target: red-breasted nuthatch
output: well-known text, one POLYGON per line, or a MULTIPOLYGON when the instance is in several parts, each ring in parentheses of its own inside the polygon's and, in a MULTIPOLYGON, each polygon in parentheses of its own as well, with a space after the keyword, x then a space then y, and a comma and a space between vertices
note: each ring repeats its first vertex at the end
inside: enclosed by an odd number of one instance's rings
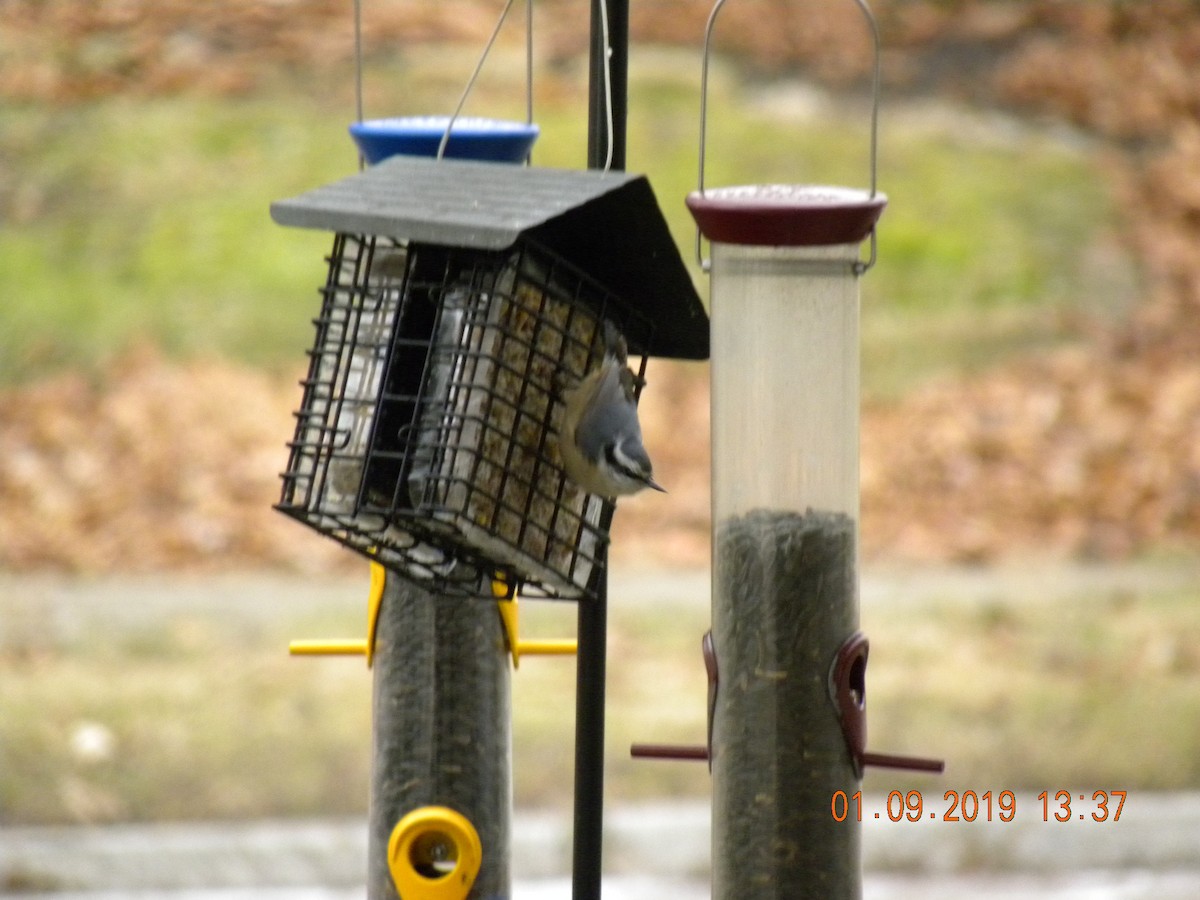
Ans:
POLYGON ((559 433, 559 448, 567 474, 577 484, 591 493, 609 497, 634 494, 647 487, 666 492, 653 478, 651 461, 643 445, 635 398, 635 375, 628 369, 626 341, 616 328, 606 321, 604 325, 605 353, 600 365, 574 386, 563 392, 564 412, 559 433))

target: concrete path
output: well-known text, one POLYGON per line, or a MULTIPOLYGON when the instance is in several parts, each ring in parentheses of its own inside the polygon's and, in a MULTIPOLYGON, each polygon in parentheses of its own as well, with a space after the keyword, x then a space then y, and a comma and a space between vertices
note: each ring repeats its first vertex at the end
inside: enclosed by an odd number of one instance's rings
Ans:
MULTIPOLYGON (((51 574, 17 575, 0 572, 0 607, 20 621, 34 614, 40 626, 68 637, 85 630, 93 620, 111 626, 143 627, 157 617, 165 621, 181 613, 202 609, 227 619, 271 620, 281 614, 300 615, 333 609, 364 609, 369 580, 365 565, 360 577, 318 577, 256 572, 203 575, 129 575, 82 578, 51 574)), ((912 566, 863 567, 859 595, 864 611, 878 605, 919 604, 935 601, 1042 603, 1061 598, 1192 589, 1200 590, 1200 561, 1200 557, 1160 563, 1127 565, 1050 563, 992 567, 912 566)), ((613 564, 608 592, 613 603, 709 606, 710 582, 708 570, 648 569, 613 564)), ((0 617, 0 647, 4 644, 7 631, 5 618, 0 617)))
MULTIPOLYGON (((1200 794, 1134 794, 1127 799, 1119 822, 1043 822, 1041 804, 1031 795, 1018 794, 1016 815, 1011 822, 889 821, 883 795, 864 799, 863 840, 867 898, 1036 897, 1065 898, 1181 898, 1200 898, 1200 794)), ((361 898, 366 855, 366 825, 360 820, 335 820, 0 829, 0 895, 16 897, 24 894, 83 900, 160 896, 174 900, 230 900, 242 897, 361 898)), ((707 897, 710 837, 708 805, 690 803, 613 809, 606 821, 606 870, 610 875, 609 900, 689 899, 707 897)), ((570 821, 566 814, 517 812, 513 829, 513 865, 517 881, 515 900, 546 900, 569 897, 570 821)))

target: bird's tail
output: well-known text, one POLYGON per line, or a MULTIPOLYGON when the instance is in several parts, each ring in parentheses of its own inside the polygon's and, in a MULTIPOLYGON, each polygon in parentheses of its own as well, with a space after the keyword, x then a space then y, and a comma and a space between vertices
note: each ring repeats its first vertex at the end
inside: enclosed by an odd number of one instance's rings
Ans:
POLYGON ((603 322, 603 329, 605 345, 605 354, 614 358, 622 366, 627 365, 628 349, 626 339, 616 326, 606 318, 603 322))

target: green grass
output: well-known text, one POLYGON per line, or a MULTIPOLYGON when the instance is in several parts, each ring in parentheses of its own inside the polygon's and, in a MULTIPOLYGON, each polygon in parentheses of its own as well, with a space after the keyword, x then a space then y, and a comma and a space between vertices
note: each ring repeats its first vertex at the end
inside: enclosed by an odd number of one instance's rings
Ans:
MULTIPOLYGON (((96 629, 83 640, 17 642, 0 651, 4 722, 0 729, 0 823, 215 818, 345 812, 358 809, 364 795, 369 748, 364 729, 370 714, 369 677, 363 668, 337 659, 294 661, 286 656, 287 638, 274 628, 249 630, 201 614, 178 617, 163 627, 129 631, 96 629), (72 737, 87 723, 99 723, 115 737, 113 755, 90 759, 72 749, 72 737)), ((306 633, 314 633, 314 622, 295 622, 306 633)))
MULTIPOLYGON (((280 81, 247 99, 221 100, 189 95, 155 99, 114 98, 67 109, 5 107, 0 149, 13 174, 0 187, 0 382, 23 380, 68 365, 98 366, 131 344, 152 341, 174 354, 218 354, 272 366, 299 359, 307 343, 328 237, 276 226, 268 218, 268 203, 353 172, 355 158, 344 129, 353 108, 350 87, 280 81)), ((1114 213, 1099 171, 1085 154, 1042 139, 982 142, 941 129, 913 128, 885 116, 880 148, 880 186, 891 198, 880 227, 880 262, 864 281, 864 362, 867 393, 890 396, 931 374, 957 373, 1063 337, 1062 313, 1087 309, 1096 285, 1084 260, 1112 231, 1114 213)), ((757 89, 718 67, 712 91, 707 184, 783 181, 865 184, 867 127, 861 110, 773 120, 750 101, 757 89)), ((694 228, 681 201, 696 185, 698 95, 693 58, 649 53, 636 57, 630 86, 629 169, 648 173, 686 260, 692 259, 694 228)), ((453 107, 461 79, 446 78, 446 71, 469 71, 469 58, 428 52, 368 71, 368 114, 444 111, 453 107)), ((538 100, 537 118, 544 132, 534 156, 540 165, 581 166, 585 151, 584 77, 575 72, 538 100)), ((522 116, 522 90, 512 66, 501 61, 466 107, 466 113, 522 116)))
MULTIPOLYGON (((888 611, 865 623, 874 634, 887 636, 872 648, 871 743, 881 748, 947 757, 946 785, 976 788, 1089 786, 1094 788, 1171 789, 1200 785, 1200 766, 1194 753, 1197 716, 1200 712, 1200 613, 1194 591, 1183 593, 1121 593, 1043 604, 1034 601, 965 605, 948 598, 918 611, 888 611)), ((889 777, 876 772, 873 782, 882 788, 889 777)))
MULTIPOLYGON (((370 675, 359 659, 289 659, 285 647, 289 637, 360 634, 363 610, 346 606, 323 613, 224 615, 197 608, 136 628, 106 624, 83 608, 58 610, 75 628, 47 628, 29 599, 0 596, 5 633, 0 661, 0 824, 92 820, 363 814, 370 768, 370 675), (104 725, 115 738, 111 757, 90 759, 71 748, 72 735, 87 721, 104 725)), ((969 602, 950 594, 864 611, 863 629, 873 638, 868 681, 869 746, 876 750, 946 758, 947 772, 939 777, 870 771, 866 789, 1055 790, 1061 787, 1139 791, 1200 787, 1194 728, 1200 717, 1200 601, 1195 590, 1075 594, 1044 602, 1005 596, 998 587, 995 600, 969 602)), ((614 802, 708 796, 709 778, 704 764, 630 760, 627 747, 634 741, 698 743, 704 740, 706 684, 698 640, 708 625, 707 597, 690 606, 631 605, 614 595, 610 608, 606 786, 614 802)), ((570 806, 575 667, 571 659, 526 657, 513 677, 514 781, 517 806, 570 806)), ((573 633, 574 609, 567 604, 527 604, 521 620, 525 635, 565 637, 573 633)))
POLYGON ((69 111, 10 110, 6 152, 23 173, 17 221, 0 231, 0 292, 6 298, 0 316, 0 374, 10 379, 69 364, 95 365, 132 343, 151 341, 176 354, 216 353, 270 363, 305 343, 325 237, 273 227, 266 212, 270 201, 340 174, 334 149, 307 125, 300 109, 284 109, 268 98, 234 103, 188 97, 136 102, 117 99, 69 111))

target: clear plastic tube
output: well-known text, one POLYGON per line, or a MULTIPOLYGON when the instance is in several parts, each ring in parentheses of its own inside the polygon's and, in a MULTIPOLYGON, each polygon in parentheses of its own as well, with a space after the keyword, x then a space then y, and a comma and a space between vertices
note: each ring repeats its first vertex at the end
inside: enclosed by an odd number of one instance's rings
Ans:
POLYGON ((713 723, 714 854, 713 893, 715 900, 859 896, 859 826, 833 820, 829 806, 835 790, 854 792, 857 779, 829 688, 829 669, 840 645, 857 627, 857 565, 859 366, 858 244, 810 247, 770 247, 712 244, 713 630, 720 677, 713 723))
POLYGON ((713 509, 716 522, 757 509, 826 510, 857 516, 859 481, 859 311, 858 282, 852 268, 858 259, 858 244, 827 247, 762 247, 713 244, 712 365, 713 443, 713 509))

